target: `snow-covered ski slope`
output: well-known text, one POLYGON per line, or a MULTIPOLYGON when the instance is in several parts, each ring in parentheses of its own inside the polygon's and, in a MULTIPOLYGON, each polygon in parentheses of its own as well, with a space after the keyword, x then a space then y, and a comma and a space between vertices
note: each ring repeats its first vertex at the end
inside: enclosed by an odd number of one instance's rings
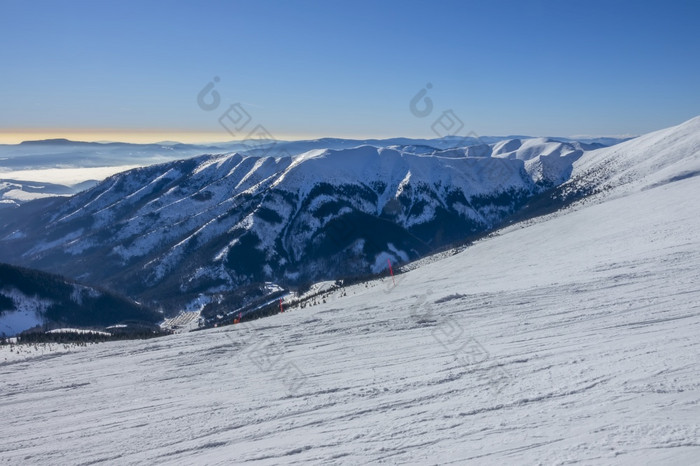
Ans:
MULTIPOLYGON (((355 286, 328 298, 326 303, 250 323, 142 342, 105 343, 73 352, 2 362, 8 348, 0 349, 0 462, 11 464, 83 464, 101 462, 124 464, 302 464, 365 464, 370 462, 431 464, 697 464, 700 452, 700 210, 697 203, 700 177, 679 175, 692 172, 698 154, 689 154, 652 183, 633 189, 612 189, 563 212, 512 227, 453 256, 390 279, 355 286)), ((627 167, 641 151, 634 140, 614 148, 627 167)), ((679 150, 694 144, 692 136, 679 150)), ((635 180, 619 178, 618 186, 635 180)))

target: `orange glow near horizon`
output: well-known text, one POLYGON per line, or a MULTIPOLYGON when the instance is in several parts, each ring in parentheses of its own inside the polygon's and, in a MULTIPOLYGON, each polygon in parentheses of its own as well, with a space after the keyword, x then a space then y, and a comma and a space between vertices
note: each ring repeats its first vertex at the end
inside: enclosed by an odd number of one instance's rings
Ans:
MULTIPOLYGON (((92 142, 110 141, 132 143, 154 143, 164 141, 174 141, 184 143, 204 143, 227 142, 234 140, 225 130, 217 131, 168 130, 150 129, 139 130, 119 129, 59 129, 0 129, 0 144, 18 144, 24 141, 52 139, 67 139, 75 141, 92 142)), ((281 140, 289 140, 312 139, 322 137, 314 135, 274 135, 281 140)))

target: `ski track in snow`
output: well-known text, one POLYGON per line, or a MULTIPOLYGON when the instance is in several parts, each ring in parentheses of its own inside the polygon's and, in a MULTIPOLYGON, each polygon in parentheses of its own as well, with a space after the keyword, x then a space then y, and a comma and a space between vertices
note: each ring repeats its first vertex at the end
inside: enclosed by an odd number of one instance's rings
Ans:
POLYGON ((4 360, 8 347, 0 347, 1 464, 175 463, 180 464, 363 464, 367 462, 437 464, 631 464, 694 463, 700 455, 700 244, 696 181, 690 178, 598 204, 588 204, 479 242, 462 252, 398 276, 395 288, 387 279, 346 288, 347 296, 333 295, 324 304, 245 324, 145 341, 104 343, 69 353, 4 360))

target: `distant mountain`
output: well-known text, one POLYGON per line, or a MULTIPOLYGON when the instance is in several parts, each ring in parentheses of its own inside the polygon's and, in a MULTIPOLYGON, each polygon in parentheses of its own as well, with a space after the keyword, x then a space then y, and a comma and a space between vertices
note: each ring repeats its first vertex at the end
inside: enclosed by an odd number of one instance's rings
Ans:
POLYGON ((82 285, 59 276, 34 270, 17 267, 6 264, 0 264, 0 335, 11 336, 37 326, 105 326, 118 324, 124 321, 138 321, 153 324, 162 319, 161 315, 125 298, 110 292, 82 285))
POLYGON ((55 145, 80 145, 89 144, 91 143, 71 141, 67 139, 63 138, 53 138, 55 139, 33 140, 24 141, 19 144, 22 146, 28 146, 32 145, 36 146, 55 145))

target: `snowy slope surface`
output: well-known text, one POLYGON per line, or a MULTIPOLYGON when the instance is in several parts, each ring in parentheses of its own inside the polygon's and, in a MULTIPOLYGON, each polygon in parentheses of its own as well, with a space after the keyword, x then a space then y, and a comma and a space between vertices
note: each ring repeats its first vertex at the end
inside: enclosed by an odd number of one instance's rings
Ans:
MULTIPOLYGON (((115 462, 121 464, 196 463, 219 464, 365 464, 371 462, 426 464, 693 464, 700 456, 700 218, 697 205, 698 177, 686 178, 587 204, 523 225, 517 225, 458 254, 398 276, 394 287, 389 280, 357 285, 328 298, 325 304, 239 325, 142 342, 107 343, 55 357, 39 356, 28 362, 2 363, 7 347, 0 350, 0 408, 4 415, 0 459, 10 464, 115 462)), ((694 157, 688 153, 687 164, 692 168, 694 157)))
POLYGON ((596 192, 611 191, 616 195, 642 190, 678 180, 700 175, 700 115, 677 126, 653 132, 615 146, 594 151, 574 163, 571 178, 567 184, 574 188, 595 186, 596 192))

